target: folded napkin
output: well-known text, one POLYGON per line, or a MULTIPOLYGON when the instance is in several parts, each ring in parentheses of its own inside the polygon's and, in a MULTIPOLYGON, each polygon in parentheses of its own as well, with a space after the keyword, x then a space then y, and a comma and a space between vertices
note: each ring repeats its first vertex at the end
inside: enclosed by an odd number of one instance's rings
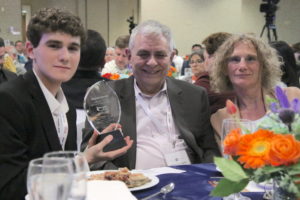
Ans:
POLYGON ((260 183, 258 184, 253 181, 250 181, 246 188, 243 190, 246 192, 264 192, 270 190, 274 189, 273 188, 273 184, 271 183, 263 182, 265 183, 260 183))
POLYGON ((127 187, 124 182, 118 181, 108 181, 95 180, 91 181, 88 181, 87 189, 87 200, 97 200, 101 199, 110 200, 116 200, 120 199, 125 200, 137 200, 131 193, 127 187))
POLYGON ((186 171, 173 168, 169 167, 161 167, 159 168, 154 168, 143 170, 133 170, 133 172, 136 172, 148 174, 155 176, 163 174, 169 174, 176 173, 174 174, 181 173, 186 172, 186 171))

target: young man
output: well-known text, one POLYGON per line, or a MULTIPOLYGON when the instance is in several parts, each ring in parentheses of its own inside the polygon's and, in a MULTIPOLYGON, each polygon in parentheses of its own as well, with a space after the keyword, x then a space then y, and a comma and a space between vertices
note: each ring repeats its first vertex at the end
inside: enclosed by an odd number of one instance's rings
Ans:
POLYGON ((19 40, 15 42, 15 48, 17 52, 17 61, 21 64, 25 64, 27 61, 27 59, 24 53, 25 53, 25 49, 24 45, 22 41, 19 40))
MULTIPOLYGON (((0 169, 1 173, 0 178, 0 199, 24 199, 26 192, 26 174, 29 161, 38 157, 42 157, 44 153, 59 150, 76 150, 76 118, 75 109, 70 107, 61 88, 62 83, 69 80, 74 74, 77 68, 80 58, 80 47, 85 38, 84 29, 79 18, 68 12, 59 9, 51 8, 40 10, 31 20, 28 26, 27 35, 29 41, 26 45, 30 57, 33 61, 33 70, 28 72, 23 76, 19 77, 15 80, 1 85, 0 90, 0 169)), ((88 162, 92 163, 100 160, 111 159, 126 152, 128 148, 132 145, 132 141, 126 138, 127 146, 121 149, 110 152, 102 153, 103 147, 112 140, 112 137, 106 137, 102 143, 94 144, 97 136, 95 133, 89 142, 85 155, 88 162)), ((103 131, 113 130, 113 124, 103 131)))
POLYGON ((116 73, 122 75, 126 77, 127 75, 131 73, 130 69, 128 65, 128 58, 126 54, 126 50, 128 47, 129 39, 129 35, 124 35, 118 37, 115 43, 115 59, 105 64, 103 69, 102 70, 101 74, 103 75, 107 73, 116 73))
POLYGON ((146 21, 135 28, 132 33, 130 38, 128 54, 129 60, 133 68, 133 74, 130 78, 109 82, 119 97, 122 111, 120 124, 121 122, 123 134, 130 136, 136 140, 136 145, 128 151, 125 155, 105 164, 104 168, 113 168, 123 166, 133 169, 142 169, 192 163, 212 162, 215 155, 220 155, 217 144, 215 140, 209 119, 208 99, 204 89, 186 82, 166 77, 171 61, 174 46, 172 37, 169 28, 156 21, 146 21))

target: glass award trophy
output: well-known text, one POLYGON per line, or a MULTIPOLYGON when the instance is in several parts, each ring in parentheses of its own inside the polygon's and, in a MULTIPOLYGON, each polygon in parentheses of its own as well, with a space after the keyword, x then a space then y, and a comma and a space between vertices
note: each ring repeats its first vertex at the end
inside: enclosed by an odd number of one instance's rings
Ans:
POLYGON ((99 134, 97 140, 98 143, 108 135, 113 135, 113 140, 108 144, 104 147, 103 152, 111 151, 127 145, 126 144, 122 135, 121 130, 117 129, 111 132, 105 133, 100 132, 109 125, 113 123, 120 123, 121 109, 120 103, 118 97, 113 89, 104 81, 99 81, 93 85, 88 89, 86 94, 84 98, 84 104, 83 106, 86 113, 87 118, 90 124, 99 134))

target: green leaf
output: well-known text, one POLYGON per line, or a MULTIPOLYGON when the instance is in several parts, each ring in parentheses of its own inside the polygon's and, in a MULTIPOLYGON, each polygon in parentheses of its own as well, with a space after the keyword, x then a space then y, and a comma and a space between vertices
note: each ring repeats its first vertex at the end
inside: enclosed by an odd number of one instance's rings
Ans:
POLYGON ((238 182, 244 179, 248 179, 249 178, 247 174, 245 173, 243 169, 236 161, 224 158, 216 157, 215 156, 214 161, 218 167, 221 171, 225 178, 226 178, 231 181, 238 182))
POLYGON ((225 178, 224 178, 222 179, 221 179, 217 186, 212 190, 210 194, 211 196, 222 197, 227 196, 231 194, 240 192, 241 191, 248 185, 249 181, 248 179, 244 179, 238 182, 234 182, 229 180, 225 178))
POLYGON ((268 174, 274 173, 277 172, 282 171, 286 168, 280 166, 276 167, 270 166, 265 166, 265 167, 257 169, 257 171, 262 170, 263 173, 268 174))
POLYGON ((268 108, 270 104, 274 102, 278 102, 277 99, 274 98, 269 96, 270 95, 265 95, 265 101, 268 106, 268 108))

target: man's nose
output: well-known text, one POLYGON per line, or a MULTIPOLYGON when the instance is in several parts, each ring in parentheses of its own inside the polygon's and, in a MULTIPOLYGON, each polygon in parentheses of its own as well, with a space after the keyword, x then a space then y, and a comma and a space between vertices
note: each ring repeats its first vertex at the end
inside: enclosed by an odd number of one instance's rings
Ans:
POLYGON ((156 66, 157 64, 157 62, 154 55, 151 55, 147 62, 147 65, 152 66, 156 66))

